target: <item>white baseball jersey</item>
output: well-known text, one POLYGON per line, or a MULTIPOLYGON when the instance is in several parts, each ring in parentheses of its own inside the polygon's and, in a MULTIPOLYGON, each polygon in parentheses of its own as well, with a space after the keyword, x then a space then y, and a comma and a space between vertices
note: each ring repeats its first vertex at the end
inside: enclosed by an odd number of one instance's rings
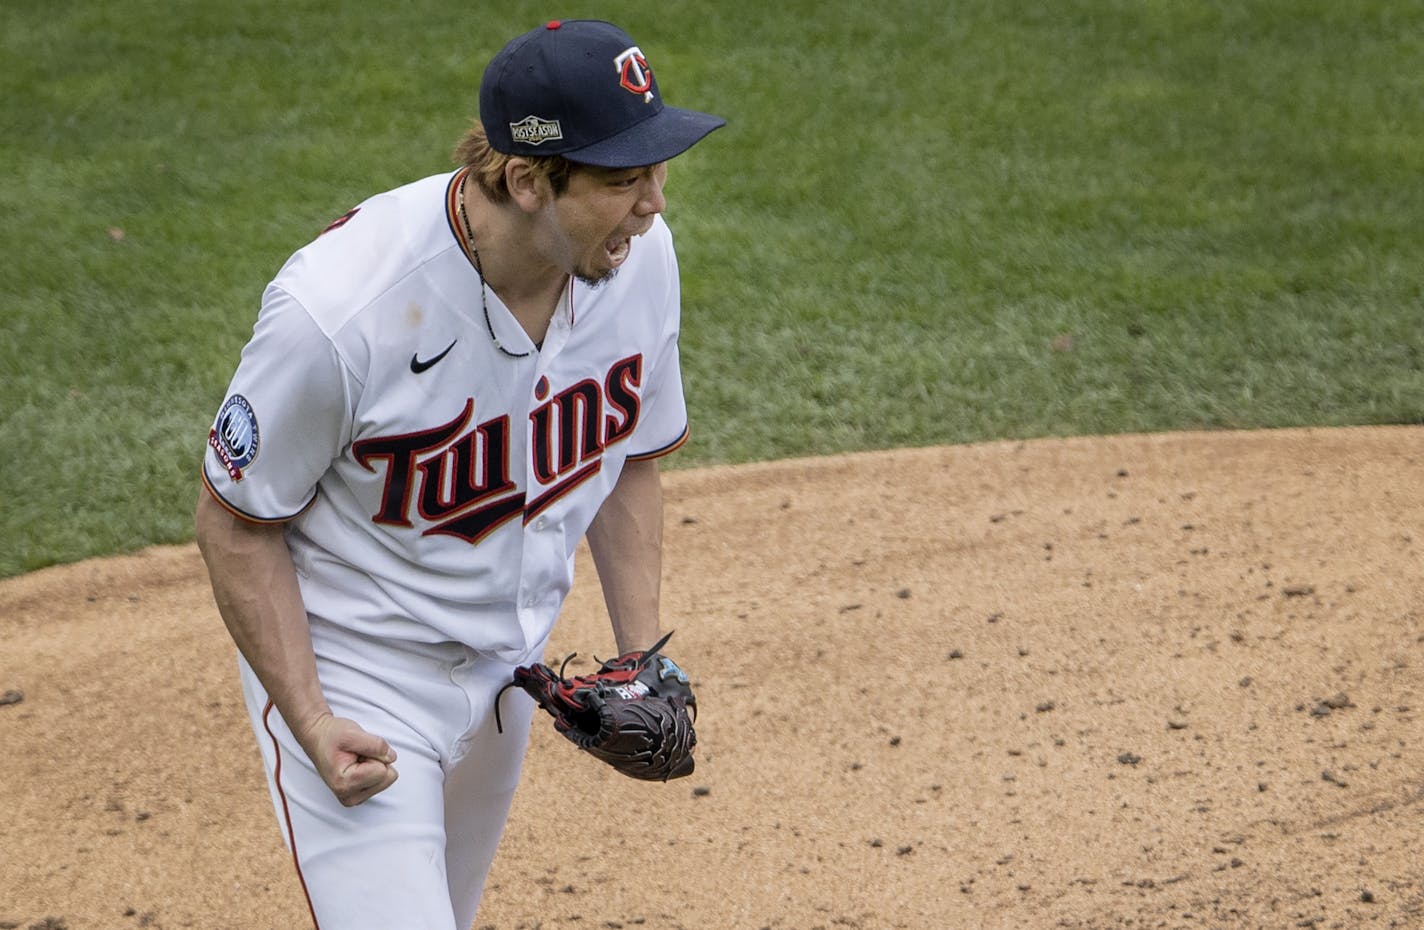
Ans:
POLYGON ((572 278, 539 349, 491 290, 485 289, 490 324, 507 353, 493 342, 482 310, 480 282, 457 232, 456 197, 463 170, 416 182, 368 199, 291 258, 264 292, 260 314, 211 433, 203 468, 205 484, 230 510, 252 521, 291 521, 286 530, 308 612, 334 624, 380 638, 460 643, 509 662, 526 662, 543 643, 573 582, 573 552, 628 459, 660 456, 680 446, 688 430, 678 359, 679 281, 670 232, 659 216, 613 279, 594 289, 572 278))

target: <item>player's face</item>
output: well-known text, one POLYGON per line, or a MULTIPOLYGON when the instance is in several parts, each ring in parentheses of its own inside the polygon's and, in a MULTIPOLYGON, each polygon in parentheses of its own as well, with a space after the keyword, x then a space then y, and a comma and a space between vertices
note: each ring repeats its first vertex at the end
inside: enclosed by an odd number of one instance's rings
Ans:
POLYGON ((635 238, 650 230, 654 219, 667 206, 662 192, 668 175, 666 162, 649 166, 627 169, 579 168, 571 174, 568 190, 552 202, 556 228, 552 243, 565 270, 589 284, 596 285, 612 277, 629 256, 635 238))

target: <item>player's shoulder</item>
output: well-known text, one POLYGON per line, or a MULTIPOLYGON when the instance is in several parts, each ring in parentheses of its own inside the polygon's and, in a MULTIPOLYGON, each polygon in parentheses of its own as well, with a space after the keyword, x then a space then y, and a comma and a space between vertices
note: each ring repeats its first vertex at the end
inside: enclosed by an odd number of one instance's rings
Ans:
MULTIPOLYGON (((422 178, 373 195, 357 206, 353 212, 351 226, 352 230, 371 229, 378 227, 377 220, 413 222, 423 222, 427 219, 432 203, 438 208, 437 213, 443 214, 443 200, 455 173, 451 171, 422 178), (361 223, 353 223, 359 218, 361 223)), ((336 231, 331 226, 323 233, 336 231)))
POLYGON ((649 230, 636 240, 634 252, 640 272, 661 275, 675 269, 675 252, 672 232, 662 215, 654 216, 653 223, 649 230))
POLYGON ((444 216, 444 199, 454 173, 427 177, 371 196, 324 228, 300 253, 344 255, 356 250, 378 249, 384 252, 415 253, 432 244, 448 245, 447 238, 439 235, 446 227, 444 216))
POLYGON ((353 314, 410 273, 453 245, 444 216, 444 198, 454 172, 427 177, 368 197, 324 228, 314 239, 291 255, 271 283, 295 297, 326 327, 341 323, 333 317, 353 314))
POLYGON ((608 282, 591 288, 581 286, 575 300, 581 316, 589 318, 600 317, 606 312, 616 317, 621 325, 628 325, 635 329, 651 327, 651 331, 659 331, 667 320, 677 317, 677 264, 674 256, 671 231, 661 217, 656 217, 649 230, 633 240, 629 259, 608 282))
POLYGON ((643 237, 663 250, 672 251, 673 247, 673 236, 670 228, 663 216, 659 214, 654 217, 653 225, 643 237))

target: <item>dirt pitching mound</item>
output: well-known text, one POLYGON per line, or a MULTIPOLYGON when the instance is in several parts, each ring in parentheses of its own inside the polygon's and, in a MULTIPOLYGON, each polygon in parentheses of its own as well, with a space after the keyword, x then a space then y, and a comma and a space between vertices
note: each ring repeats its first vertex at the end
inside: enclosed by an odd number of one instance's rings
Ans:
MULTIPOLYGON (((678 630, 669 650, 692 675, 700 700, 698 771, 664 786, 621 780, 537 724, 523 784, 475 927, 497 930, 951 928, 1424 928, 1424 607, 1424 430, 1411 427, 1163 435, 982 444, 668 473, 665 626, 678 630)), ((167 547, 0 580, 0 929, 305 927, 305 905, 277 831, 236 685, 233 656, 194 547, 167 547)), ((613 653, 591 563, 581 553, 580 577, 549 655, 613 653)))

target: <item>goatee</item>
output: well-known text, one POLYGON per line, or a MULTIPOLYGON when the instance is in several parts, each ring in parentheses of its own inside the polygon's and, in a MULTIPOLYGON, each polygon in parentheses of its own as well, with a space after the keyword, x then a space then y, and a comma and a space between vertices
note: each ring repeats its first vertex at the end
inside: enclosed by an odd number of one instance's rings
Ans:
POLYGON ((617 276, 619 268, 613 268, 596 277, 577 272, 575 273, 575 277, 582 283, 591 289, 595 289, 610 281, 617 276))

